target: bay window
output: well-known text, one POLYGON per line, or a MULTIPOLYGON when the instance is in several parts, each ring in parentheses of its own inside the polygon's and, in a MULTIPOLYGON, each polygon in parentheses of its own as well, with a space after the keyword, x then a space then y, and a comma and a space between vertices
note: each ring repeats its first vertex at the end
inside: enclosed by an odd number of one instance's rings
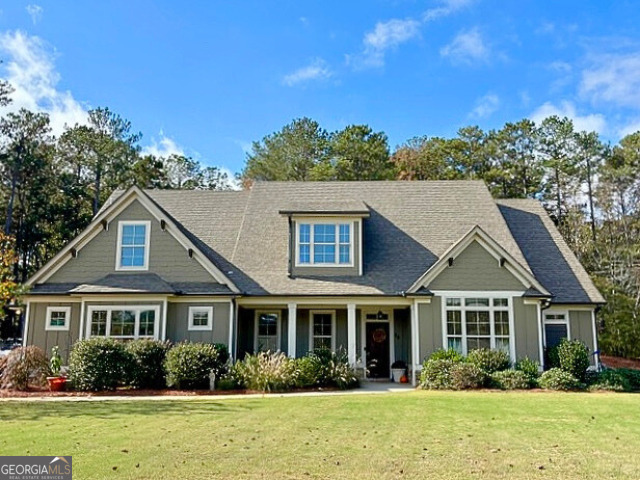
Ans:
POLYGON ((93 337, 110 337, 120 339, 158 338, 159 306, 91 306, 88 310, 88 336, 93 337))
POLYGON ((445 297, 444 302, 445 334, 446 340, 444 348, 453 349, 465 355, 472 350, 484 348, 502 350, 511 355, 512 337, 510 298, 495 297, 445 297))

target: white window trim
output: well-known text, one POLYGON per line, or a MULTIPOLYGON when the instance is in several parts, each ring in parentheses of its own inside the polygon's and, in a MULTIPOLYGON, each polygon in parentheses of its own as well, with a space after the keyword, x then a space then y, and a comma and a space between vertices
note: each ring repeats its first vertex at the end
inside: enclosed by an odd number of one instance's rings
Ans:
POLYGON ((273 314, 277 315, 276 332, 276 350, 279 351, 281 350, 281 332, 282 314, 281 310, 255 310, 254 329, 254 352, 258 352, 258 336, 259 338, 258 324, 259 316, 262 314, 273 314))
POLYGON ((546 325, 566 325, 567 335, 567 340, 571 340, 571 334, 569 312, 568 310, 550 308, 543 311, 543 344, 546 349, 547 344, 546 337, 546 325), (564 315, 564 320, 551 319, 547 320, 547 315, 564 315))
POLYGON ((71 306, 61 306, 59 307, 55 306, 51 306, 46 308, 46 318, 45 331, 69 331, 71 312, 71 306), (65 324, 62 326, 52 326, 51 323, 52 312, 65 312, 65 324))
POLYGON ((188 331, 213 331, 213 313, 214 309, 213 306, 190 306, 188 312, 188 331), (205 312, 208 316, 208 320, 207 325, 194 325, 194 313, 200 313, 205 312))
MULTIPOLYGON (((327 314, 331 315, 331 351, 335 352, 336 348, 336 310, 311 310, 309 313, 309 351, 314 351, 314 340, 316 336, 313 331, 314 323, 313 318, 314 314, 327 314)), ((318 338, 326 338, 326 336, 318 336, 318 338)))
POLYGON ((296 218, 295 237, 295 267, 354 267, 355 263, 354 256, 354 246, 355 240, 354 235, 356 222, 354 220, 335 217, 324 220, 300 218, 296 218), (335 225, 336 229, 336 240, 335 244, 336 248, 335 263, 315 263, 313 254, 314 236, 314 225, 335 225), (339 231, 339 225, 344 224, 349 225, 350 231, 349 255, 350 263, 339 263, 339 248, 340 244, 339 231), (300 225, 305 224, 310 225, 310 263, 300 263, 300 225))
POLYGON ((160 306, 156 305, 93 305, 88 307, 87 312, 86 332, 85 337, 91 339, 92 316, 94 311, 107 311, 105 336, 101 336, 97 335, 92 337, 104 338, 127 339, 150 338, 158 339, 160 326, 160 306), (110 336, 112 311, 126 310, 135 312, 135 324, 133 336, 110 336), (140 319, 140 312, 151 310, 155 311, 154 332, 153 337, 139 335, 140 319))
POLYGON ((461 338, 463 356, 467 354, 466 310, 477 311, 481 310, 489 311, 490 317, 490 348, 495 350, 495 311, 508 311, 509 319, 509 355, 512 362, 516 362, 515 337, 514 312, 514 304, 513 297, 522 294, 517 292, 499 292, 495 291, 481 292, 459 291, 461 292, 432 292, 435 294, 441 296, 441 309, 442 343, 443 349, 448 349, 447 317, 446 310, 457 310, 463 312, 461 320, 462 322, 462 335, 456 336, 461 338), (489 307, 479 306, 465 306, 465 300, 469 298, 489 298, 489 307), (497 298, 506 298, 508 302, 508 307, 493 307, 493 300, 497 298), (461 306, 457 307, 447 307, 446 302, 448 298, 460 298, 461 302, 461 306))
POLYGON ((150 247, 151 225, 151 221, 118 221, 118 227, 116 257, 115 271, 147 271, 149 268, 149 255, 150 247), (138 226, 141 225, 145 225, 145 246, 144 265, 140 267, 136 266, 121 266, 122 244, 123 227, 128 226, 138 226))

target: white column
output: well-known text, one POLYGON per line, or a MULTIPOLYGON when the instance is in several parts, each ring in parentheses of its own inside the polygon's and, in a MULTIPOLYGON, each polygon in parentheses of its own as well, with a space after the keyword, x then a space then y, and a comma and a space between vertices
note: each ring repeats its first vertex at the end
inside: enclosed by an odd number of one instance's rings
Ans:
POLYGON ((229 301, 229 325, 228 346, 227 346, 230 357, 232 360, 234 357, 234 350, 233 346, 234 332, 234 302, 231 298, 229 301))
POLYGON ((356 364, 357 355, 356 354, 356 304, 351 303, 347 305, 348 314, 347 317, 348 339, 347 343, 348 347, 348 360, 350 365, 355 368, 356 364))
POLYGON ((543 327, 541 305, 540 301, 536 303, 537 313, 537 322, 539 350, 539 360, 540 368, 544 370, 544 360, 543 331, 543 327))
POLYGON ((412 385, 417 386, 417 379, 416 370, 419 363, 419 336, 418 303, 415 299, 411 307, 411 359, 412 385))
POLYGON ((30 303, 31 302, 27 301, 26 306, 23 329, 23 346, 27 346, 27 341, 29 324, 30 308, 30 303))
POLYGON ((85 300, 83 299, 82 298, 81 305, 79 324, 79 333, 78 340, 82 340, 85 336, 85 318, 86 314, 85 307, 85 300))
POLYGON ((297 315, 297 303, 288 303, 288 353, 289 357, 294 358, 296 357, 296 337, 297 315))
POLYGON ((167 313, 168 303, 166 297, 163 301, 162 310, 162 317, 161 336, 161 340, 164 341, 166 340, 167 320, 167 313))
POLYGON ((591 311, 592 321, 593 335, 594 357, 595 366, 598 371, 600 370, 600 357, 599 353, 595 354, 595 352, 599 352, 598 345, 597 337, 596 316, 595 309, 591 311))

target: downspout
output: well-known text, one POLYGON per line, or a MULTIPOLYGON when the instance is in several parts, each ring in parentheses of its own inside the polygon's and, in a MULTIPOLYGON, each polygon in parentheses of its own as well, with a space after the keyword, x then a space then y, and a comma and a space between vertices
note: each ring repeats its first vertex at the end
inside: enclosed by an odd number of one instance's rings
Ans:
POLYGON ((551 301, 547 299, 543 299, 540 303, 538 308, 539 316, 538 321, 539 343, 540 347, 539 351, 540 359, 540 366, 543 371, 545 367, 544 356, 544 350, 545 346, 543 341, 544 337, 543 329, 544 329, 543 315, 543 311, 549 309, 551 305, 551 301))
POLYGON ((289 214, 288 219, 289 230, 288 243, 288 277, 292 279, 292 256, 296 254, 293 250, 294 241, 293 243, 293 224, 291 216, 289 214))

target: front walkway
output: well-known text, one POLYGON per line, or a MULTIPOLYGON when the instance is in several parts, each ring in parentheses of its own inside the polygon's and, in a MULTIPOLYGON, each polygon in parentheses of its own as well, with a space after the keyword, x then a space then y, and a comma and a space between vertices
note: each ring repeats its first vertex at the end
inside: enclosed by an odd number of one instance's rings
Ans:
POLYGON ((378 394, 406 392, 410 392, 415 389, 409 384, 404 384, 380 382, 362 382, 359 388, 351 390, 340 390, 282 393, 268 393, 264 394, 256 393, 248 394, 174 395, 131 396, 103 395, 69 396, 40 396, 0 398, 0 402, 16 401, 27 402, 39 401, 52 402, 74 402, 97 401, 147 401, 180 400, 216 400, 239 399, 250 399, 270 397, 306 397, 349 395, 378 394))

